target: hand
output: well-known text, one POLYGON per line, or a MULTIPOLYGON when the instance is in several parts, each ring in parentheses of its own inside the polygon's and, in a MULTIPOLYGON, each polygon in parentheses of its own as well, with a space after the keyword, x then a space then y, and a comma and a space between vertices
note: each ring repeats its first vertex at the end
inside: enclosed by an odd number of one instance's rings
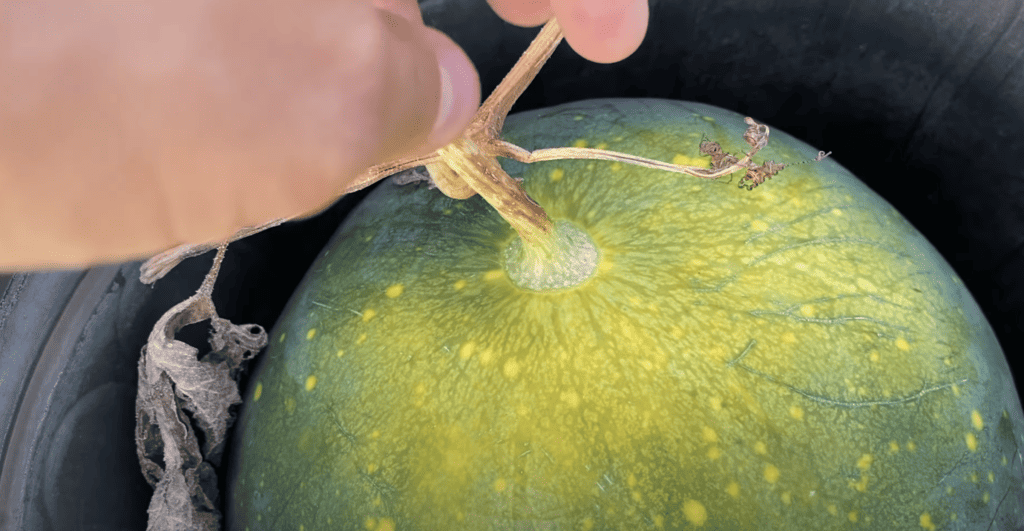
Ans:
MULTIPOLYGON (((0 5, 0 140, 0 268, 78 267, 99 261, 124 261, 147 256, 175 245, 221 239, 244 227, 325 208, 367 166, 414 154, 429 153, 459 136, 480 103, 479 77, 463 51, 442 33, 424 26, 415 0, 316 0, 264 3, 257 8, 243 0, 156 0, 115 4, 54 0, 47 2, 10 2, 0 5)), ((496 11, 512 23, 537 26, 553 14, 564 24, 568 42, 585 57, 611 62, 626 56, 638 45, 646 25, 646 0, 553 0, 551 4, 511 0, 493 0, 496 11)))

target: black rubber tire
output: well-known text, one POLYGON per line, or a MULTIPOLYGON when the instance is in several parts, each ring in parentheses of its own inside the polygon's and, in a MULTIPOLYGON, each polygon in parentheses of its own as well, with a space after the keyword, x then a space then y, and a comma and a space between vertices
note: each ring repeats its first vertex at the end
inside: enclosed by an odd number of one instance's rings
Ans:
MULTIPOLYGON (((1024 8, 1020 0, 821 0, 651 0, 651 27, 640 51, 613 66, 587 63, 563 44, 515 108, 519 111, 597 96, 655 97, 700 101, 743 112, 827 151, 903 212, 935 245, 960 274, 990 320, 1015 371, 1021 367, 1016 355, 1023 351, 1024 283, 1016 274, 1024 269, 1024 76, 1024 8)), ((193 259, 151 288, 137 283, 138 262, 74 272, 20 274, 0 284, 0 490, 0 529, 65 530, 131 530, 143 528, 150 491, 139 471, 133 441, 135 371, 139 350, 158 315, 196 290, 211 258, 193 259)), ((269 329, 306 268, 361 193, 344 199, 321 216, 276 229, 231 246, 215 295, 220 314, 239 323, 259 323, 269 329)), ((421 1, 425 21, 452 36, 478 65, 485 95, 495 86, 537 31, 504 25, 480 0, 421 1)), ((185 333, 198 345, 206 334, 195 326, 185 333)))

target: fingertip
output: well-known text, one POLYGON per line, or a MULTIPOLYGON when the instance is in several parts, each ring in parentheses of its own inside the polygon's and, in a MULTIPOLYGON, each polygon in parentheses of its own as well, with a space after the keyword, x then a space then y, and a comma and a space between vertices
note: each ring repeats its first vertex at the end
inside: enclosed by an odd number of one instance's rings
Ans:
POLYGON ((551 0, 554 14, 557 18, 567 41, 574 50, 587 60, 599 63, 611 63, 621 61, 636 51, 644 39, 649 21, 649 9, 647 0, 605 0, 601 1, 569 0, 551 0))
POLYGON ((481 93, 479 78, 471 61, 462 49, 444 34, 428 27, 430 41, 434 47, 440 75, 440 98, 436 119, 432 130, 427 140, 430 149, 436 149, 445 145, 459 136, 472 120, 480 105, 481 93))
POLYGON ((507 22, 522 27, 534 27, 543 24, 553 16, 550 0, 486 0, 498 16, 507 22))

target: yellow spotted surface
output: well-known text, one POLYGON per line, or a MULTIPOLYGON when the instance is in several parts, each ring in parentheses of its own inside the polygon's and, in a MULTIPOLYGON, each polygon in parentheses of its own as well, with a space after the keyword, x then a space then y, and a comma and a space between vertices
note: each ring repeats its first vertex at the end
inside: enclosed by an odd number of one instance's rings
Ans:
MULTIPOLYGON (((503 271, 502 252, 514 235, 480 198, 455 202, 424 186, 382 185, 340 230, 289 305, 256 372, 236 439, 229 517, 231 529, 759 529, 983 529, 1007 511, 999 503, 1021 499, 1021 411, 999 347, 972 299, 939 256, 902 217, 830 159, 791 167, 750 193, 732 183, 709 181, 606 162, 571 161, 505 166, 554 219, 567 219, 589 233, 601 252, 598 273, 582 286, 550 294, 515 288, 503 271)), ((614 101, 561 106, 509 121, 505 136, 525 147, 598 146, 680 163, 707 164, 696 148, 704 135, 735 154, 742 149, 742 117, 710 107, 679 103, 614 101)), ((759 158, 797 163, 816 152, 776 131, 759 158)))

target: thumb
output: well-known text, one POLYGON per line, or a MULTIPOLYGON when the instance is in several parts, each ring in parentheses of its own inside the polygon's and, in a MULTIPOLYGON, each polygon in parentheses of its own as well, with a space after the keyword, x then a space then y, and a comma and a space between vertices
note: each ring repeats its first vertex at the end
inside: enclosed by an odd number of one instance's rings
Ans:
POLYGON ((440 99, 437 116, 433 128, 425 146, 428 151, 433 151, 449 143, 458 137, 469 124, 480 106, 481 94, 479 78, 473 64, 463 50, 448 37, 439 31, 432 28, 427 28, 428 39, 433 45, 440 73, 440 99))
POLYGON ((381 163, 401 157, 422 155, 434 151, 458 137, 473 118, 480 104, 480 82, 474 66, 463 50, 448 37, 438 30, 424 26, 418 20, 410 21, 405 17, 392 15, 384 17, 393 22, 383 24, 385 42, 395 43, 384 58, 384 112, 389 115, 380 131, 383 150, 381 163))

